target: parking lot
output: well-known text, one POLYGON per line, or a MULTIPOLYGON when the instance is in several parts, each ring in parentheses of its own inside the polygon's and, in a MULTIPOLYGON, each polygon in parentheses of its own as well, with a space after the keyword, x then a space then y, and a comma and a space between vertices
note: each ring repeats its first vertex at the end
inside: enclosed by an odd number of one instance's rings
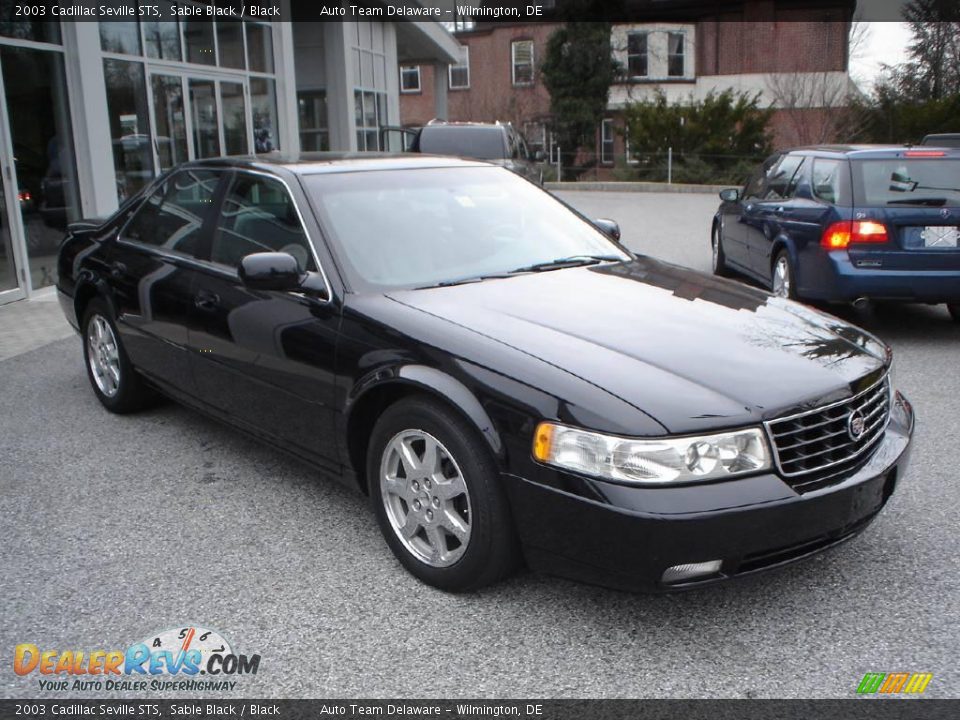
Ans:
MULTIPOLYGON (((113 416, 103 410, 88 387, 76 336, 0 361, 0 439, 3 543, 0 547, 0 649, 6 658, 0 676, 2 697, 38 697, 37 674, 21 679, 10 666, 14 645, 30 642, 47 649, 120 649, 165 629, 193 624, 218 630, 238 652, 262 655, 259 669, 223 697, 851 697, 865 672, 931 672, 927 697, 960 696, 956 656, 960 641, 960 535, 957 531, 960 394, 960 329, 941 306, 841 312, 891 343, 896 353, 896 383, 914 404, 918 419, 911 469, 884 513, 862 536, 828 553, 780 571, 713 588, 666 596, 635 596, 525 572, 477 595, 449 596, 420 584, 399 567, 380 536, 365 499, 263 445, 170 402, 136 416, 113 416)), ((710 194, 563 193, 559 195, 589 216, 619 220, 626 244, 635 250, 706 271, 709 267, 709 222, 718 200, 710 194)))

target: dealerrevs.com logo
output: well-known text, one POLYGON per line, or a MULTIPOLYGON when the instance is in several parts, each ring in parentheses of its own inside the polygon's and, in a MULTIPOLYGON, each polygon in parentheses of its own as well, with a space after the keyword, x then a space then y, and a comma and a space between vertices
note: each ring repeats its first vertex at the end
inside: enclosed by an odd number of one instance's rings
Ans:
POLYGON ((896 672, 894 673, 866 673, 859 685, 856 692, 860 694, 872 694, 876 693, 885 694, 923 694, 933 677, 932 673, 918 673, 896 672))
POLYGON ((64 650, 44 648, 32 643, 17 644, 14 654, 14 672, 20 676, 37 675, 40 691, 60 691, 233 690, 237 683, 233 678, 239 675, 254 675, 258 672, 261 655, 236 654, 227 640, 216 631, 194 626, 186 626, 157 633, 122 650, 64 650))

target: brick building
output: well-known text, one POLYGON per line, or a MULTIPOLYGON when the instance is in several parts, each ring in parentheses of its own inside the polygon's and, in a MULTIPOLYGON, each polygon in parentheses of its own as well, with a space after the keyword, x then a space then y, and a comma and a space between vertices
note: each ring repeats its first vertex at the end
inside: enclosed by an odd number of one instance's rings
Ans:
MULTIPOLYGON (((731 89, 761 94, 761 103, 776 108, 771 127, 778 147, 837 140, 836 107, 846 106, 850 92, 857 92, 848 75, 848 37, 854 2, 846 0, 800 2, 796 0, 744 0, 740 2, 685 2, 681 10, 664 11, 636 10, 636 21, 613 22, 611 43, 624 75, 611 88, 607 117, 597 131, 596 154, 602 166, 611 167, 628 158, 620 111, 626 103, 651 97, 659 89, 672 102, 703 98, 712 90, 731 89)), ((545 56, 547 41, 560 22, 518 23, 461 23, 455 35, 462 47, 462 62, 454 66, 423 64, 401 66, 400 116, 404 125, 420 125, 438 116, 437 90, 445 95, 448 120, 509 121, 522 130, 530 146, 550 153, 549 95, 539 75, 539 64, 545 56)))

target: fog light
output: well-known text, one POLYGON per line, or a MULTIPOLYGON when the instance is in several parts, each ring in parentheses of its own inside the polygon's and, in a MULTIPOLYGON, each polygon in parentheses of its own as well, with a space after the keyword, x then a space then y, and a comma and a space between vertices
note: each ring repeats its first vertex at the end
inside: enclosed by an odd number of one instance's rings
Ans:
POLYGON ((675 583, 699 577, 713 575, 719 572, 722 564, 722 560, 714 560, 710 561, 673 566, 664 571, 662 578, 662 582, 667 583, 675 583))

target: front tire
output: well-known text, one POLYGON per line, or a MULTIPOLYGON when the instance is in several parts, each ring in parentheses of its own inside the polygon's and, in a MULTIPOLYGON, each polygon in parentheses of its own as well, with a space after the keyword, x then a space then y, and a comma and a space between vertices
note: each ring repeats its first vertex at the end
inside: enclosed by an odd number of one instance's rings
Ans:
POLYGON ((726 263, 725 255, 722 245, 722 235, 720 225, 714 225, 712 233, 712 270, 714 275, 721 277, 727 277, 729 274, 729 268, 726 263))
POLYGON ((797 298, 794 277, 794 271, 788 251, 784 248, 778 252, 772 265, 771 272, 771 291, 775 296, 787 299, 796 300, 797 298))
POLYGON ((394 554, 409 572, 425 583, 447 592, 472 591, 500 580, 514 569, 518 555, 509 508, 499 484, 499 473, 492 455, 468 424, 445 406, 427 399, 413 398, 398 402, 387 409, 374 426, 367 458, 368 492, 380 529, 394 554))
POLYGON ((121 344, 115 322, 106 302, 99 298, 91 301, 86 308, 83 316, 82 331, 85 364, 90 382, 96 396, 108 411, 120 414, 133 412, 149 405, 157 397, 134 369, 121 344))

